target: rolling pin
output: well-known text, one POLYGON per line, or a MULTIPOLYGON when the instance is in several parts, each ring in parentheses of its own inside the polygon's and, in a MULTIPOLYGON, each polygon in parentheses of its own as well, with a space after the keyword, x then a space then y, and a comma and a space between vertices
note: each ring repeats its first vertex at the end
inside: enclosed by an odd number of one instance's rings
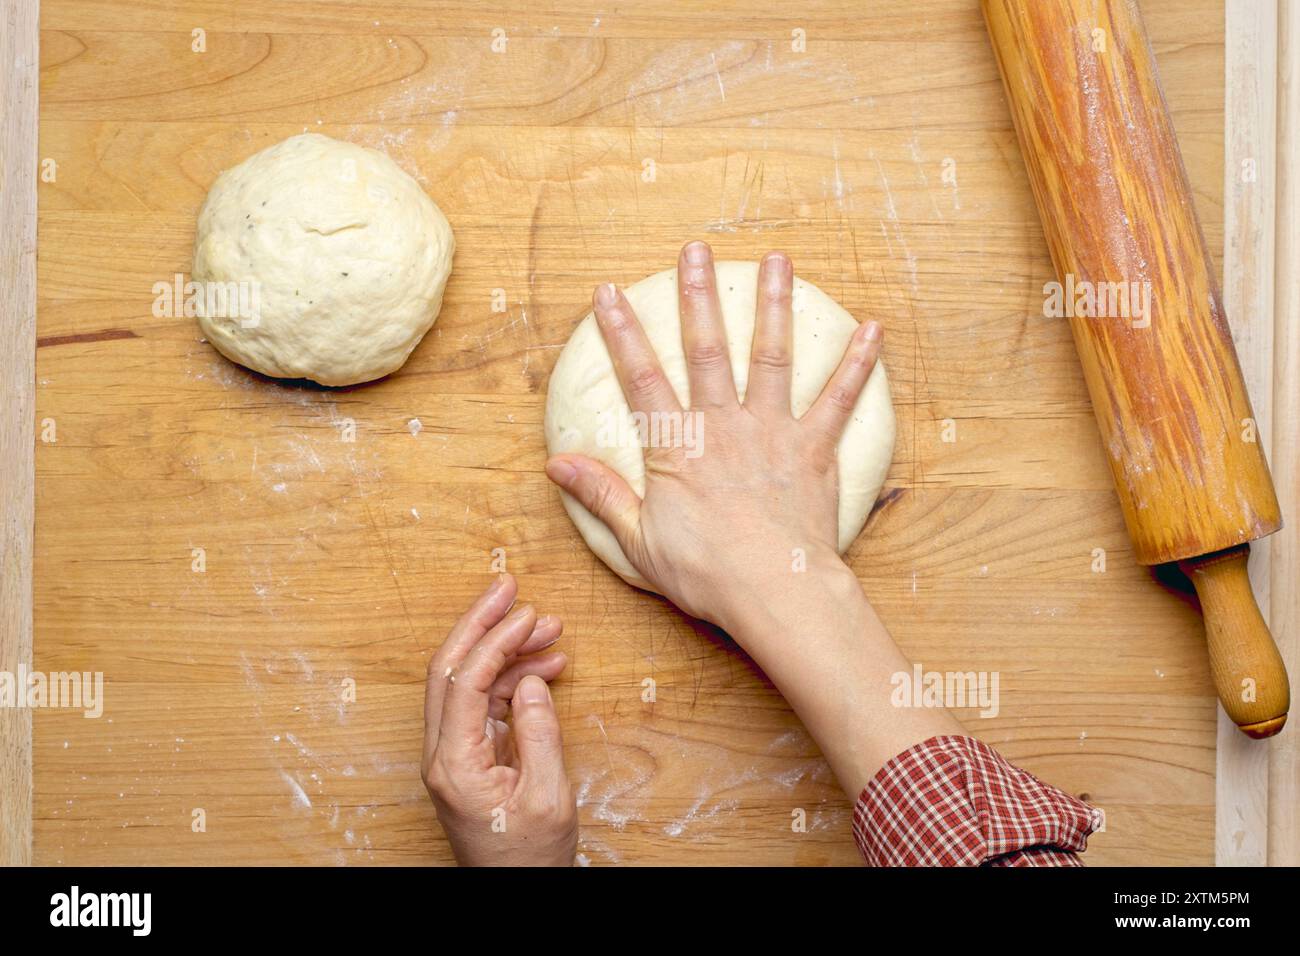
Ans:
POLYGON ((1176 562, 1195 586, 1204 616, 1212 675, 1223 709, 1240 729, 1255 738, 1280 732, 1290 706, 1286 669, 1255 601, 1247 575, 1248 542, 1279 530, 1281 515, 1212 267, 1136 0, 980 0, 1059 285, 1044 292, 1045 314, 1067 315, 1137 561, 1145 566, 1176 562))

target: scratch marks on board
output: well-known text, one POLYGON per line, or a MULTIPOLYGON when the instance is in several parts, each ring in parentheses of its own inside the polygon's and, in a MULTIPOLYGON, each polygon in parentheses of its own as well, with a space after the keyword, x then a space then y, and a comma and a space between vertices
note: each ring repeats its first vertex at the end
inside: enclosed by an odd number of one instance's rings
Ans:
POLYGON ((717 65, 716 56, 714 52, 710 50, 710 58, 718 88, 720 97, 722 102, 726 103, 726 94, 720 70, 717 65))
POLYGON ((885 204, 886 219, 880 220, 880 230, 890 254, 891 259, 902 258, 906 271, 910 290, 914 298, 919 292, 917 261, 911 250, 901 224, 891 184, 883 165, 872 150, 870 157, 875 165, 885 204))
POLYGON ((766 166, 766 158, 760 154, 756 161, 750 158, 751 154, 746 152, 746 161, 741 180, 741 192, 734 216, 727 213, 728 177, 730 162, 730 154, 725 155, 720 193, 718 218, 704 224, 705 231, 719 233, 743 230, 757 232, 795 224, 796 220, 785 219, 766 222, 762 221, 762 213, 766 166), (751 199, 754 203, 753 214, 749 215, 751 199))

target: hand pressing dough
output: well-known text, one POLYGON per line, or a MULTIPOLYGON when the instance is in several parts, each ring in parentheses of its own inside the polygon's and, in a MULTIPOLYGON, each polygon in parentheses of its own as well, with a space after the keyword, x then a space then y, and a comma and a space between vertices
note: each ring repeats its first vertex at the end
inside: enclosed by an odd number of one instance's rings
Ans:
MULTIPOLYGON (((544 430, 550 454, 577 453, 602 461, 619 473, 640 496, 645 492, 644 457, 627 404, 593 314, 589 314, 577 328, 561 354, 550 379, 544 430), (608 416, 613 413, 630 423, 624 428, 610 428, 608 416)), ((876 364, 838 446, 839 482, 839 550, 842 554, 860 532, 882 486, 891 461, 895 435, 895 419, 883 362, 876 364)), ((793 413, 800 418, 814 402, 840 360, 858 323, 849 313, 817 287, 796 277, 793 288, 793 362, 791 395, 793 413)), ((683 407, 689 407, 689 388, 681 338, 676 269, 670 269, 639 281, 625 291, 683 407)), ((754 262, 725 261, 716 263, 717 284, 726 327, 733 376, 742 401, 745 393, 755 319, 758 267, 754 262)), ((608 528, 567 493, 561 493, 563 504, 590 549, 616 573, 632 586, 654 590, 633 568, 608 528)), ((708 432, 705 426, 702 446, 707 454, 708 432)))
POLYGON ((230 359, 271 377, 306 378, 335 387, 377 379, 398 369, 438 317, 455 244, 448 220, 417 183, 383 153, 317 134, 303 134, 271 146, 217 177, 199 216, 192 278, 199 283, 252 283, 259 312, 252 321, 232 308, 212 310, 200 294, 198 322, 210 342, 230 359))

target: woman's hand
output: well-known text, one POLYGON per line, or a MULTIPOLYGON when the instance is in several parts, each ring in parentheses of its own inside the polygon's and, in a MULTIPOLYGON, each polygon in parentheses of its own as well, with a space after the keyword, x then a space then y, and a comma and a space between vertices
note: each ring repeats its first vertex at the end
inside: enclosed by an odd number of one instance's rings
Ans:
POLYGON ((646 485, 642 500, 618 474, 591 458, 565 453, 547 461, 546 474, 609 527, 632 564, 646 580, 686 612, 729 628, 739 603, 771 597, 773 585, 783 585, 798 554, 811 566, 840 565, 837 553, 838 476, 836 446, 880 352, 882 328, 867 321, 856 331, 839 366, 812 407, 797 420, 790 409, 793 265, 782 253, 769 253, 760 264, 756 323, 744 404, 737 399, 711 253, 705 242, 691 242, 682 249, 678 265, 679 304, 692 407, 684 412, 630 304, 612 284, 600 286, 593 295, 595 316, 631 409, 647 416, 685 414, 701 416, 694 424, 703 450, 689 457, 684 447, 645 447, 646 485))
MULTIPOLYGON (((614 471, 587 457, 565 454, 549 459, 546 473, 609 527, 637 571, 683 610, 722 626, 754 659, 793 706, 849 795, 856 796, 888 758, 929 737, 963 731, 944 709, 893 707, 894 679, 912 669, 865 598, 856 576, 837 554, 837 444, 880 353, 881 329, 874 321, 860 325, 818 399, 799 420, 790 410, 793 269, 785 255, 768 254, 759 269, 756 322, 744 404, 736 396, 710 250, 698 241, 685 247, 677 265, 682 332, 696 436, 703 447, 645 447, 646 485, 642 499, 614 471)), ((626 299, 611 286, 602 286, 595 295, 595 314, 630 408, 653 422, 655 413, 683 414, 674 392, 626 299)))
POLYGON ((547 685, 568 663, 562 652, 539 653, 557 642, 563 626, 556 616, 538 617, 531 605, 513 606, 518 586, 510 575, 502 575, 464 614, 430 662, 427 676, 422 776, 458 862, 463 865, 572 865, 578 835, 576 801, 565 771, 559 723, 547 685), (512 714, 513 727, 503 721, 512 714))

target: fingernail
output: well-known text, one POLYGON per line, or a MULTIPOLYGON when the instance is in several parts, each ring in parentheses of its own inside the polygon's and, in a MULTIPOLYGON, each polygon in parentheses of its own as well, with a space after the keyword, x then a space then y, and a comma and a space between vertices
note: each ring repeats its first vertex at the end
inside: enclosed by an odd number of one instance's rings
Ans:
POLYGON ((509 616, 511 620, 521 620, 527 617, 533 610, 533 605, 526 603, 513 608, 509 616))
POLYGON ((770 270, 780 273, 786 272, 790 266, 790 259, 783 253, 776 250, 765 255, 762 264, 770 270))
MULTIPOLYGON (((539 632, 553 627, 558 628, 561 622, 555 615, 548 614, 537 619, 534 631, 539 632)), ((562 635, 562 633, 558 633, 548 641, 536 649, 542 651, 547 649, 556 644, 562 635)))
POLYGON ((506 582, 506 578, 505 574, 498 574, 488 589, 488 596, 496 596, 504 587, 506 582))
POLYGON ((595 293, 595 300, 597 305, 606 308, 613 306, 617 301, 617 291, 616 286, 612 283, 604 283, 597 287, 595 293))
POLYGON ((545 470, 548 477, 557 484, 566 488, 576 479, 577 472, 573 465, 564 460, 553 460, 546 463, 545 470))
POLYGON ((544 704, 549 702, 550 698, 549 690, 545 681, 538 677, 531 675, 521 681, 518 688, 518 694, 521 701, 524 705, 544 704))
POLYGON ((706 243, 699 241, 694 241, 686 245, 683 252, 685 260, 689 263, 695 265, 704 265, 709 262, 711 250, 706 243))
POLYGON ((762 274, 764 279, 764 289, 770 293, 779 293, 783 291, 791 273, 790 260, 781 253, 769 253, 763 262, 762 274))
POLYGON ((862 334, 863 340, 867 342, 879 342, 883 337, 883 328, 880 323, 874 320, 869 320, 865 325, 862 334))

